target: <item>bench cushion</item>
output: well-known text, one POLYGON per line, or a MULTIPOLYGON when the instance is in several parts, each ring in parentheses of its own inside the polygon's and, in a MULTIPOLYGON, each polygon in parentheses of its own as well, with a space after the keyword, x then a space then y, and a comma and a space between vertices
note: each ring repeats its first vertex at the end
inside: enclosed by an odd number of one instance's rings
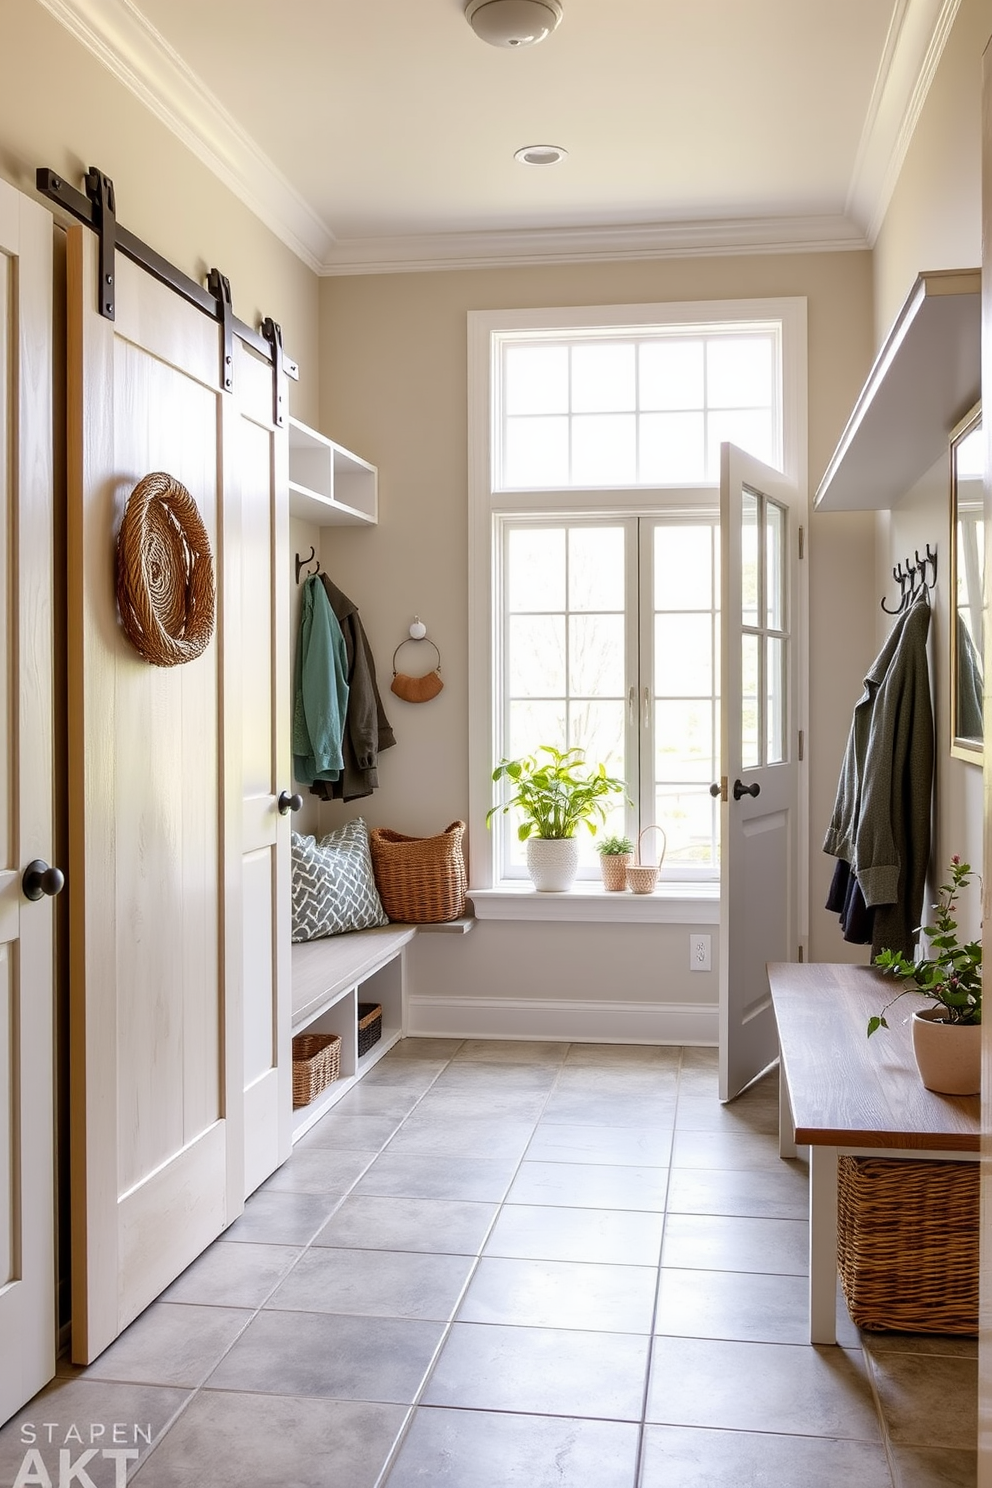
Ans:
POLYGON ((318 841, 312 836, 294 833, 291 837, 292 853, 292 941, 302 942, 350 931, 385 925, 388 921, 376 888, 369 849, 367 825, 362 818, 357 818, 318 841))

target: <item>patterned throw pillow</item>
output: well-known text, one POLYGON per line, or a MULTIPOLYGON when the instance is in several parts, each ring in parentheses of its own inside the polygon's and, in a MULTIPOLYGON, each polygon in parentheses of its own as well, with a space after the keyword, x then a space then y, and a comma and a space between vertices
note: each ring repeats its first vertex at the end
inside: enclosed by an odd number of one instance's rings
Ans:
POLYGON ((292 833, 292 941, 297 943, 344 932, 389 924, 374 882, 366 822, 359 817, 318 841, 312 836, 292 833))

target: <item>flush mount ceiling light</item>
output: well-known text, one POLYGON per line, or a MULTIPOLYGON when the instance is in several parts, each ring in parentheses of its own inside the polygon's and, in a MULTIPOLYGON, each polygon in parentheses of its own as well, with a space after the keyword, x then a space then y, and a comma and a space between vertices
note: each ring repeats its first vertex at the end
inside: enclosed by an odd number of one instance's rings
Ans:
POLYGON ((533 145, 514 151, 514 159, 526 165, 533 166, 546 166, 555 164, 567 157, 568 151, 561 147, 548 145, 533 145))
POLYGON ((501 47, 521 47, 535 45, 547 37, 558 25, 562 16, 561 0, 468 0, 465 9, 465 16, 476 35, 489 44, 501 47))

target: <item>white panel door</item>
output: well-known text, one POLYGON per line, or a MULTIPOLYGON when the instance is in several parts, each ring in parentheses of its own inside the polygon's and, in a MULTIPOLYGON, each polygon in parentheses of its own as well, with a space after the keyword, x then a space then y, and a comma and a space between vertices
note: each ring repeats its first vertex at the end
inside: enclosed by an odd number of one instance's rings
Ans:
POLYGON ((777 1035, 766 974, 767 962, 795 960, 798 950, 797 836, 799 776, 795 706, 799 660, 798 589, 799 496, 794 484, 734 446, 723 444, 721 466, 722 637, 721 654, 722 736, 720 1031, 720 1099, 729 1100, 778 1057, 777 1035))
POLYGON ((199 658, 174 667, 151 666, 132 648, 119 623, 115 598, 115 539, 130 492, 145 473, 168 471, 192 493, 210 537, 217 573, 224 572, 219 508, 223 467, 219 326, 118 253, 115 322, 97 313, 96 235, 81 227, 68 232, 68 556, 71 1064, 72 1352, 76 1363, 90 1362, 237 1215, 228 1184, 241 1092, 229 1103, 225 1077, 226 1019, 236 987, 224 983, 222 835, 225 784, 221 707, 223 592, 216 635, 199 658))
POLYGON ((272 369, 240 342, 235 343, 234 394, 224 402, 225 668, 226 774, 234 787, 229 791, 228 872, 234 877, 226 926, 229 997, 228 1088, 242 1091, 243 1169, 238 1173, 233 1157, 230 1174, 232 1204, 252 1193, 289 1155, 292 1143, 292 1079, 290 1037, 290 811, 287 796, 291 788, 289 663, 288 434, 272 425, 272 369))
POLYGON ((53 849, 53 700, 52 251, 53 224, 49 212, 0 181, 0 591, 5 596, 0 615, 0 1025, 0 1420, 4 1421, 52 1377, 56 1366, 53 1076, 53 917, 51 897, 27 898, 22 875, 34 859, 51 865, 53 849))

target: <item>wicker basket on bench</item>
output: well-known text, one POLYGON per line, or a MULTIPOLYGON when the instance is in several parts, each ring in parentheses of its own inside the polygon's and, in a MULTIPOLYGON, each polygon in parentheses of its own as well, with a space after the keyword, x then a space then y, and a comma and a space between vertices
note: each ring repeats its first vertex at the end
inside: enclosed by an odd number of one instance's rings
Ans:
POLYGON ((464 821, 452 822, 441 834, 428 838, 412 838, 386 828, 373 828, 368 836, 376 884, 384 910, 390 921, 417 924, 444 922, 457 918, 465 912, 467 880, 462 841, 466 829, 464 821))
POLYGON ((863 1329, 943 1334, 976 1334, 978 1330, 979 1235, 979 1164, 968 1162, 884 1159, 841 1156, 838 1160, 838 1267, 851 1319, 863 1329))

